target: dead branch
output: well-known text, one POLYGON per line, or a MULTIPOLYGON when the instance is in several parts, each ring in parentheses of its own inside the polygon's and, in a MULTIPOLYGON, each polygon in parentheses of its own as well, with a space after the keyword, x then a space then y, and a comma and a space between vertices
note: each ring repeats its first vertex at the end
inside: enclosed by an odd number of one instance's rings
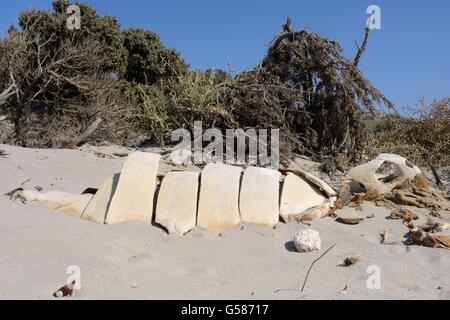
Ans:
POLYGON ((71 148, 75 148, 85 141, 88 137, 92 135, 94 131, 98 128, 102 121, 102 119, 101 118, 97 118, 87 129, 78 136, 68 142, 68 147, 71 148))
MULTIPOLYGON (((310 156, 321 161, 328 159, 334 163, 345 167, 349 162, 357 160, 366 147, 367 128, 363 118, 363 112, 375 112, 378 107, 394 108, 393 104, 366 79, 354 63, 353 59, 348 59, 343 56, 341 47, 338 43, 302 29, 301 31, 283 32, 276 36, 271 43, 267 55, 258 67, 251 71, 240 73, 232 83, 228 83, 221 96, 224 105, 231 105, 234 120, 242 127, 257 127, 263 122, 267 127, 280 128, 280 157, 290 156, 293 152, 310 156)), ((282 30, 288 30, 289 20, 282 30)), ((367 46, 367 38, 363 49, 367 46)))
POLYGON ((288 16, 287 19, 286 24, 283 25, 283 32, 290 33, 292 32, 292 21, 290 16, 288 16))
POLYGON ((437 172, 436 168, 432 165, 430 165, 432 173, 436 181, 436 185, 437 183, 438 187, 442 187, 443 185, 443 184, 437 172))
POLYGON ((0 105, 4 104, 8 98, 12 95, 16 94, 16 90, 12 91, 15 87, 14 84, 12 85, 6 89, 1 93, 0 94, 0 105))
POLYGON ((338 244, 336 243, 333 245, 318 258, 312 262, 312 263, 305 277, 303 285, 301 289, 298 289, 298 288, 300 281, 297 283, 297 288, 279 289, 275 290, 274 292, 275 294, 280 292, 283 291, 298 291, 303 292, 308 278, 312 268, 313 268, 314 264, 322 258, 338 244))
POLYGON ((366 49, 367 44, 369 39, 370 30, 371 29, 367 27, 365 30, 365 36, 363 42, 361 46, 359 46, 357 42, 355 42, 356 46, 357 46, 358 50, 357 54, 354 60, 354 64, 356 68, 357 67, 360 61, 360 60, 366 49))

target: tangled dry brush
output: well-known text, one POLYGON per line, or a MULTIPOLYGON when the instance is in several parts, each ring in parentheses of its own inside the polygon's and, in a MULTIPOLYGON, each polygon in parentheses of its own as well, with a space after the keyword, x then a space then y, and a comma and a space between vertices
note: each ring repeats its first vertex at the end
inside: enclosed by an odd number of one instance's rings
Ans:
MULTIPOLYGON (((101 17, 89 6, 81 5, 83 24, 81 31, 65 29, 65 10, 70 3, 65 0, 55 0, 52 13, 35 10, 22 13, 19 18, 21 30, 10 29, 6 36, 0 40, 0 91, 5 90, 0 102, 0 114, 9 120, 10 130, 5 133, 6 121, 2 121, 2 142, 13 143, 29 147, 59 147, 84 130, 97 118, 104 119, 90 139, 94 141, 105 140, 125 145, 135 145, 149 138, 160 143, 169 143, 172 130, 182 127, 192 130, 194 121, 202 121, 205 128, 279 128, 283 155, 288 156, 295 152, 320 160, 328 160, 344 164, 359 160, 366 150, 368 138, 368 132, 364 115, 382 107, 392 108, 393 104, 365 79, 354 61, 344 58, 340 45, 311 32, 286 29, 273 40, 266 57, 255 69, 241 73, 233 78, 225 72, 189 70, 187 65, 175 50, 165 48, 155 33, 139 29, 128 29, 122 32, 115 17, 101 17)), ((376 145, 379 150, 387 149, 388 145, 376 145)))

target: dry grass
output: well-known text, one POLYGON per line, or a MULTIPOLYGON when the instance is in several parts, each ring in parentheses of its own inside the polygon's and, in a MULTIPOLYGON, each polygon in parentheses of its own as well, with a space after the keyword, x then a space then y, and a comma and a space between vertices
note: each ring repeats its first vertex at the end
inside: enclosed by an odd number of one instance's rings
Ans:
POLYGON ((380 153, 394 153, 402 155, 418 165, 427 166, 431 164, 437 166, 446 166, 450 165, 450 97, 446 99, 435 101, 428 107, 422 99, 418 106, 410 109, 407 116, 391 115, 386 115, 381 118, 371 131, 369 135, 369 156, 373 157, 380 153))

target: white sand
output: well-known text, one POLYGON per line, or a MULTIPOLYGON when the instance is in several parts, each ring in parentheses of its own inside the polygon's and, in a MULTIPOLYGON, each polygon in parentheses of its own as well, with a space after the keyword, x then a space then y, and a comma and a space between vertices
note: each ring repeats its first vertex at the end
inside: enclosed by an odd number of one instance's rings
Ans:
MULTIPOLYGON (((295 222, 288 225, 282 224, 275 230, 252 226, 225 232, 221 236, 197 228, 183 237, 168 235, 160 228, 137 222, 106 226, 63 215, 33 203, 23 204, 18 201, 12 203, 6 196, 0 196, 0 299, 55 299, 50 295, 67 281, 66 267, 77 264, 81 269, 82 289, 75 292, 73 299, 329 299, 450 299, 450 250, 405 246, 402 242, 407 230, 400 221, 385 220, 390 211, 365 203, 363 215, 375 214, 375 218, 366 220, 357 226, 343 225, 328 218, 313 222, 312 228, 320 232, 322 240, 322 252, 304 253, 291 252, 293 234, 308 227, 295 222), (284 291, 274 293, 278 288, 294 289, 301 286, 310 263, 336 242, 337 246, 315 265, 310 275, 305 291, 284 291), (366 285, 367 266, 378 265, 381 271, 381 290, 369 290, 366 285), (392 240, 397 244, 385 246, 380 244, 380 235, 386 227, 393 229, 392 240), (337 267, 346 257, 359 256, 362 260, 350 268, 337 267)), ((0 145, 0 149, 12 154, 6 159, 0 159, 0 194, 8 192, 28 180, 24 187, 31 189, 37 184, 46 191, 55 190, 80 193, 87 187, 97 187, 111 174, 119 172, 124 159, 98 158, 89 147, 84 150, 33 150, 0 145)))

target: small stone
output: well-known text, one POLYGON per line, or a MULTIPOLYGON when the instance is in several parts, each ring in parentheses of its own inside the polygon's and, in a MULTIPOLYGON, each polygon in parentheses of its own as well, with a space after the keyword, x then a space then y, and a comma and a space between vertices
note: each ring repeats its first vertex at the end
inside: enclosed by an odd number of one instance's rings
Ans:
POLYGON ((294 236, 294 244, 297 251, 302 252, 308 252, 313 251, 315 250, 320 251, 321 247, 321 242, 320 235, 318 231, 311 229, 310 229, 302 231, 294 236))

